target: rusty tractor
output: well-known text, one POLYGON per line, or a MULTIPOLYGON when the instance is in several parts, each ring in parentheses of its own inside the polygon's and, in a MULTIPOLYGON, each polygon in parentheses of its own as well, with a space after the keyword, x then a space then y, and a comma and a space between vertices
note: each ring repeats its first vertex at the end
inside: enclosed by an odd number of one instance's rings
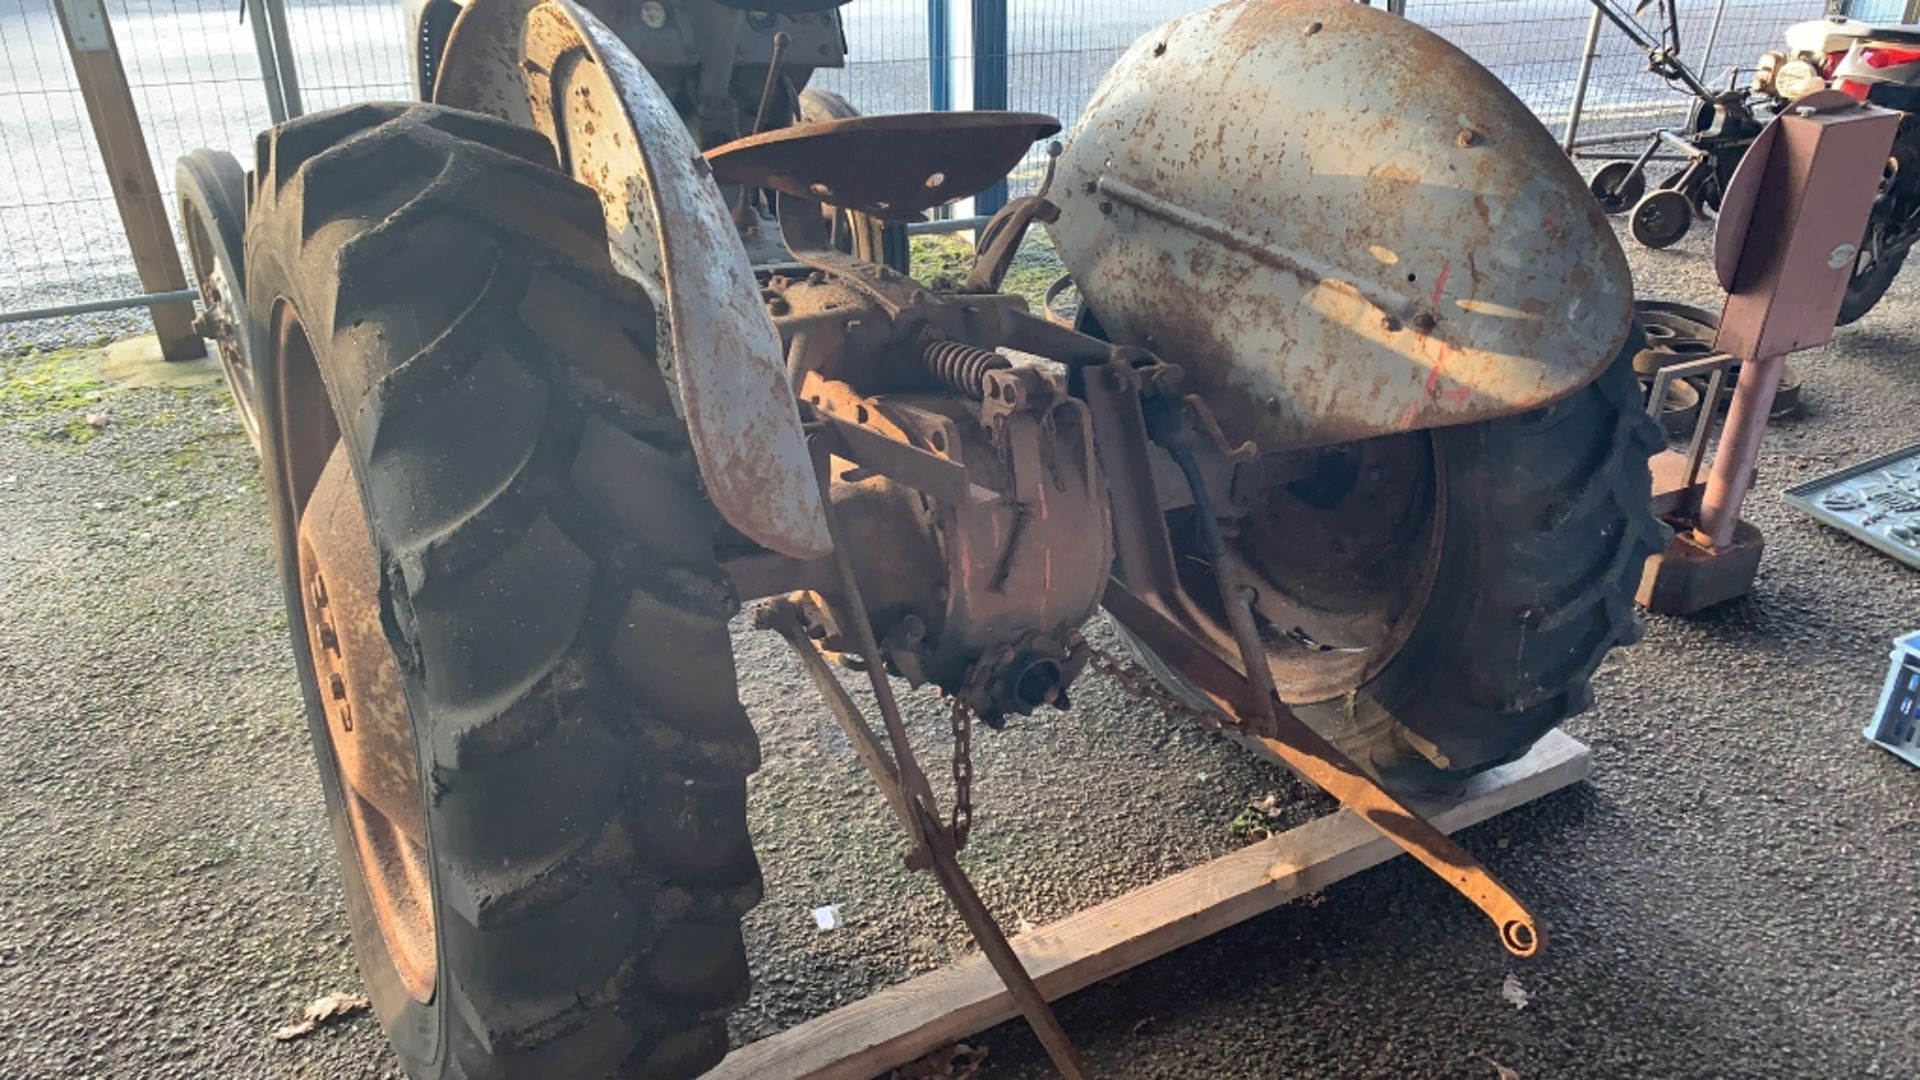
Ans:
POLYGON ((1176 712, 1273 750, 1457 886, 1519 956, 1543 945, 1536 919, 1468 855, 1400 801, 1510 760, 1590 700, 1589 675, 1636 628, 1631 592, 1663 533, 1649 511, 1647 458, 1660 438, 1637 404, 1628 268, 1603 213, 1530 111, 1472 59, 1405 20, 1342 0, 1231 0, 1148 33, 1114 67, 1038 186, 984 224, 970 275, 935 287, 908 274, 905 223, 1001 181, 1058 122, 1013 112, 865 116, 807 84, 846 56, 838 5, 827 0, 412 0, 419 103, 358 105, 293 120, 259 136, 253 168, 202 150, 181 162, 182 206, 204 313, 265 472, 295 650, 362 973, 400 1060, 413 1076, 693 1075, 720 1059, 749 975, 738 920, 761 895, 745 796, 759 747, 738 695, 729 624, 743 610, 793 646, 904 828, 909 864, 934 872, 1064 1073, 1081 1075, 1077 1055, 955 859, 968 838, 973 724, 1045 723, 1085 670, 1151 672, 1176 712), (1034 225, 1045 227, 1085 302, 1076 320, 1038 312, 999 286, 1034 225), (932 783, 898 706, 906 686, 950 700, 953 786, 932 783), (1093 649, 1080 629, 1103 608, 1132 643, 1132 660, 1093 649), (836 671, 863 672, 874 702, 864 712, 836 671))

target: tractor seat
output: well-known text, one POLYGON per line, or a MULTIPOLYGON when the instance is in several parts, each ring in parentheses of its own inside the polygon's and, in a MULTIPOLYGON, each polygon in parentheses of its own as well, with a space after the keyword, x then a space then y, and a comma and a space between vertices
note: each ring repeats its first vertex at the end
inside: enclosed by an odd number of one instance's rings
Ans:
POLYGON ((1060 122, 1042 114, 982 111, 978 112, 937 112, 855 117, 800 124, 729 142, 708 152, 706 158, 720 183, 769 188, 790 195, 891 220, 919 220, 926 210, 982 192, 1006 177, 1035 141, 1060 132, 1060 122))

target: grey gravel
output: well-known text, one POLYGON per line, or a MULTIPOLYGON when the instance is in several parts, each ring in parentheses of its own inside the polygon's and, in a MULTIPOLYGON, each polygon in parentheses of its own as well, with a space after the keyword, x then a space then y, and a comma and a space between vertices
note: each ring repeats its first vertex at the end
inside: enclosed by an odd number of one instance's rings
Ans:
MULTIPOLYGON (((1690 621, 1651 619, 1644 645, 1616 655, 1599 676, 1597 709, 1570 725, 1596 752, 1595 780, 1468 832, 1464 841, 1546 919, 1552 937, 1542 959, 1510 960, 1480 916, 1422 871, 1395 863, 1075 995, 1061 1014, 1100 1074, 1119 1076, 1495 1076, 1495 1061, 1525 1076, 1904 1076, 1920 1067, 1912 1004, 1919 993, 1920 774, 1860 740, 1893 636, 1920 623, 1920 577, 1785 510, 1774 494, 1788 483, 1910 441, 1920 306, 1904 280, 1876 316, 1795 365, 1807 375, 1807 415, 1773 432, 1750 516, 1768 532, 1768 560, 1755 597, 1690 621), (1531 996, 1524 1011, 1501 998, 1508 974, 1531 996)), ((18 362, 9 360, 0 405, 0 961, 0 1076, 383 1076, 394 1068, 375 1023, 362 1017, 283 1045, 268 1036, 316 996, 358 987, 302 722, 254 467, 219 388, 114 391, 83 407, 109 419, 84 445, 70 438, 78 410, 47 414, 12 401, 18 362)), ((1039 924, 1233 848, 1228 822, 1250 798, 1295 789, 1279 772, 1220 740, 1172 723, 1090 675, 1072 712, 977 735, 979 816, 966 864, 1008 925, 1039 924)), ((766 748, 750 797, 769 895, 747 924, 759 989, 735 1025, 738 1040, 757 1037, 959 956, 967 938, 929 880, 900 869, 894 829, 847 747, 774 639, 743 634, 737 642, 746 700, 766 748), (819 932, 808 911, 838 903, 843 926, 819 932)), ((1632 251, 1642 293, 1713 301, 1701 238, 1666 253, 1632 251)), ((985 1033, 990 1076, 1044 1076, 1038 1049, 1017 1023, 985 1033)), ((944 711, 915 698, 911 719, 924 747, 944 746, 944 711)), ((1302 818, 1326 804, 1300 797, 1302 818)))

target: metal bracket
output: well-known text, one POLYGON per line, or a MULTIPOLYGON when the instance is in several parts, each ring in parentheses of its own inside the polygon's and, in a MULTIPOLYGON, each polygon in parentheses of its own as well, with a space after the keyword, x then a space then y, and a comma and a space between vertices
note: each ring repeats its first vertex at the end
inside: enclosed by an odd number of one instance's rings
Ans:
POLYGON ((930 868, 1061 1074, 1072 1080, 1088 1075, 1077 1051, 994 917, 958 864, 955 836, 943 822, 928 780, 917 763, 881 653, 862 600, 850 552, 840 540, 840 528, 828 489, 831 475, 827 448, 816 443, 813 456, 847 623, 880 708, 891 753, 864 718, 807 633, 792 602, 777 600, 762 606, 756 614, 757 625, 778 632, 796 652, 914 844, 909 866, 930 868))
POLYGON ((1102 602, 1112 616, 1216 701, 1240 730, 1272 751, 1303 777, 1326 791, 1447 882, 1491 918, 1505 947, 1516 956, 1531 956, 1540 949, 1544 936, 1534 916, 1473 857, 1433 825, 1388 792, 1287 707, 1276 692, 1254 615, 1256 590, 1225 541, 1191 444, 1199 437, 1189 419, 1167 444, 1191 488, 1207 557, 1212 561, 1239 660, 1238 668, 1222 656, 1220 645, 1198 630, 1199 621, 1185 611, 1187 597, 1180 591, 1148 599, 1137 596, 1117 581, 1108 587, 1102 602))
POLYGON ((1544 943, 1544 933, 1534 916, 1472 856, 1430 822, 1390 794, 1271 694, 1263 701, 1256 696, 1246 676, 1212 650, 1191 623, 1134 594, 1117 581, 1108 588, 1102 604, 1118 622, 1158 654, 1169 659, 1247 734, 1282 758, 1297 773, 1327 792, 1462 894, 1494 922, 1504 947, 1516 956, 1534 955, 1544 943))

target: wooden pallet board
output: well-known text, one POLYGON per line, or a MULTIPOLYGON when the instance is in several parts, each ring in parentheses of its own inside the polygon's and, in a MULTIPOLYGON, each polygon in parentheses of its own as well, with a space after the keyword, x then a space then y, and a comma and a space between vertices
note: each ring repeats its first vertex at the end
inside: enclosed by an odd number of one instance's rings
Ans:
MULTIPOLYGON (((1012 943, 1047 999, 1056 999, 1400 855, 1398 847, 1351 813, 1342 810, 1016 937, 1012 943)), ((950 966, 909 980, 733 1052, 707 1078, 715 1080, 864 1080, 1018 1015, 1012 1000, 984 958, 976 953, 950 966)), ((1540 741, 1528 756, 1478 777, 1459 800, 1415 802, 1437 827, 1451 833, 1580 781, 1591 772, 1590 751, 1578 741, 1556 730, 1540 741)), ((1480 914, 1461 903, 1455 917, 1480 921, 1480 914)), ((1489 924, 1488 948, 1497 947, 1489 924)))

